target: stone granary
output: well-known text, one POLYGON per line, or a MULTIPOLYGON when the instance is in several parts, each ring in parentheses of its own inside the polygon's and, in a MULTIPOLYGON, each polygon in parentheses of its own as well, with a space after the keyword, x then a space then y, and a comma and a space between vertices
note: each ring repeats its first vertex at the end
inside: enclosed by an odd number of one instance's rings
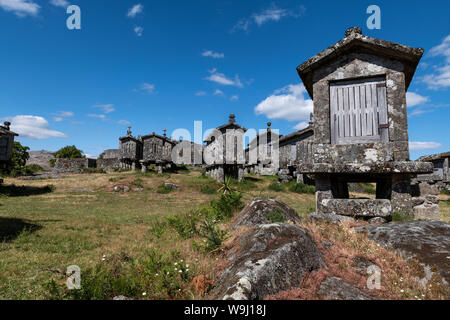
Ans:
POLYGON ((297 171, 313 175, 316 182, 316 209, 318 213, 331 213, 365 218, 380 217, 389 219, 394 212, 412 216, 413 208, 410 179, 413 175, 433 172, 433 164, 425 162, 410 162, 409 155, 406 94, 424 50, 369 37, 363 35, 360 28, 351 28, 346 31, 345 38, 302 64, 296 69, 314 103, 314 143, 312 147, 312 157, 309 163, 301 163, 297 171), (376 182, 376 199, 349 199, 348 182, 376 182))
POLYGON ((142 137, 143 149, 143 156, 141 162, 142 168, 142 172, 146 172, 148 165, 153 164, 157 166, 158 173, 163 173, 163 167, 168 165, 173 166, 172 155, 172 149, 177 143, 173 140, 167 137, 165 129, 163 136, 154 133, 142 137))
POLYGON ((279 134, 272 131, 271 126, 271 122, 267 122, 267 129, 263 133, 259 134, 250 142, 248 147, 245 151, 245 161, 246 161, 244 173, 248 173, 262 175, 276 175, 279 168, 279 164, 278 161, 272 161, 272 150, 279 150, 279 134), (250 155, 253 151, 253 157, 250 155))
POLYGON ((413 180, 417 184, 426 183, 430 185, 434 185, 436 187, 440 190, 450 190, 450 151, 445 153, 437 154, 422 157, 417 160, 419 161, 432 162, 434 166, 434 173, 427 175, 419 175, 413 180))
POLYGON ((279 158, 280 168, 282 171, 280 177, 285 176, 296 177, 298 183, 305 183, 310 182, 306 175, 303 174, 297 170, 299 164, 305 162, 309 162, 312 156, 311 152, 314 136, 313 122, 310 122, 309 126, 303 129, 281 137, 279 143, 279 158))
POLYGON ((119 149, 120 169, 136 170, 140 165, 140 161, 143 156, 143 140, 139 137, 137 138, 132 136, 131 127, 128 127, 127 136, 119 138, 119 149))
POLYGON ((19 135, 15 133, 11 131, 10 132, 10 127, 11 123, 9 122, 4 122, 3 126, 0 125, 0 164, 6 164, 11 160, 13 151, 14 139, 14 138, 19 135))
POLYGON ((244 133, 248 130, 236 123, 234 114, 231 114, 228 123, 216 128, 205 140, 206 145, 204 151, 204 155, 206 175, 215 179, 222 183, 227 175, 242 181, 244 177, 245 156, 244 151, 244 133))

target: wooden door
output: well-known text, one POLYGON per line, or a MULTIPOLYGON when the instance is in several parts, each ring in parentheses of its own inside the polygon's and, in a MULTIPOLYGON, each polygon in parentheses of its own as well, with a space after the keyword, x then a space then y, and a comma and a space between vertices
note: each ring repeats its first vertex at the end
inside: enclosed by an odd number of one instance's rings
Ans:
POLYGON ((386 83, 385 78, 373 78, 354 80, 334 82, 330 84, 330 100, 331 138, 332 144, 353 144, 379 142, 387 142, 389 138, 388 135, 388 123, 386 93, 386 83))

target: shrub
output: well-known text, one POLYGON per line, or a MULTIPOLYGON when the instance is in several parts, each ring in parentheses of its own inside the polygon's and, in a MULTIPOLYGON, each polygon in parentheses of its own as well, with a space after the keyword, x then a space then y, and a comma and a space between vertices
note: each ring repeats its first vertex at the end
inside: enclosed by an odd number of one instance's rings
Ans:
POLYGON ((364 190, 365 193, 370 194, 376 194, 376 190, 373 186, 372 184, 368 183, 360 183, 360 185, 364 190))
POLYGON ((275 182, 271 184, 270 184, 268 188, 268 189, 272 191, 279 192, 283 191, 283 186, 279 183, 275 182))
POLYGON ((282 211, 279 207, 276 207, 275 209, 270 212, 269 212, 264 215, 266 218, 268 220, 273 223, 282 222, 282 223, 286 221, 285 217, 282 211))
POLYGON ((75 159, 76 158, 85 158, 82 151, 78 149, 73 145, 74 146, 67 146, 60 149, 54 153, 55 158, 75 159))
POLYGON ((143 179, 139 178, 135 179, 131 182, 131 186, 132 185, 138 188, 142 188, 144 187, 144 183, 143 179))
POLYGON ((0 174, 8 176, 15 177, 26 174, 26 163, 29 158, 29 147, 22 146, 19 142, 15 141, 13 146, 12 153, 12 157, 10 161, 5 163, 0 163, 0 174))
POLYGON ((448 195, 450 196, 450 190, 443 190, 442 189, 441 194, 448 195))
POLYGON ((310 186, 302 183, 296 183, 295 181, 292 183, 290 183, 289 188, 290 191, 293 192, 301 194, 315 194, 315 190, 316 191, 314 186, 310 186))
POLYGON ((226 194, 221 195, 218 200, 211 201, 211 206, 212 210, 216 213, 217 217, 221 219, 230 218, 236 210, 240 209, 243 204, 241 200, 243 195, 239 192, 235 191, 234 192, 226 194))
POLYGON ((161 185, 157 188, 156 192, 162 194, 167 194, 173 191, 173 190, 174 189, 166 187, 163 183, 163 185, 161 185))
POLYGON ((168 225, 167 222, 154 222, 151 226, 149 232, 153 234, 158 238, 161 238, 164 234, 167 229, 168 225))
POLYGON ((397 222, 410 221, 412 220, 412 216, 411 218, 410 215, 400 212, 396 212, 392 214, 392 221, 397 222))
POLYGON ((171 216, 166 218, 169 226, 175 229, 175 230, 181 237, 186 239, 191 237, 198 233, 197 226, 199 219, 199 214, 195 213, 191 213, 183 215, 171 216))
POLYGON ((206 194, 215 194, 217 192, 216 189, 208 185, 201 188, 201 193, 206 194))

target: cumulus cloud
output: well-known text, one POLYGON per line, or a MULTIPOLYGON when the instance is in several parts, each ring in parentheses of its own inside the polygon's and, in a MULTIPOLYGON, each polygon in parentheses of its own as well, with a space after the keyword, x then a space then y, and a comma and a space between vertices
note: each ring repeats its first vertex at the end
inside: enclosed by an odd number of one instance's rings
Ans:
POLYGON ((143 5, 139 3, 135 5, 128 10, 127 17, 132 18, 136 17, 139 14, 143 12, 143 5))
POLYGON ((407 92, 406 94, 407 102, 407 106, 409 107, 413 107, 418 105, 423 104, 429 101, 429 98, 418 94, 413 92, 407 92))
POLYGON ((232 101, 236 101, 240 98, 239 97, 238 95, 235 95, 231 96, 230 100, 232 101))
POLYGON ((301 122, 294 127, 296 128, 300 128, 309 120, 310 114, 313 110, 313 100, 306 98, 307 94, 306 90, 302 84, 297 84, 295 85, 291 84, 281 89, 277 90, 263 101, 258 104, 255 108, 255 113, 258 115, 264 115, 271 119, 281 119, 291 121, 299 121, 301 122))
POLYGON ((23 17, 28 15, 35 16, 37 15, 40 9, 40 6, 32 1, 33 0, 0 0, 0 7, 6 11, 11 12, 15 14, 20 17, 23 17))
POLYGON ((143 33, 144 29, 144 28, 140 26, 136 26, 134 29, 134 31, 138 37, 141 37, 143 33))
POLYGON ((144 83, 140 86, 139 90, 145 92, 149 94, 152 94, 156 93, 155 90, 155 85, 153 84, 148 83, 144 83))
POLYGON ((441 44, 430 49, 430 56, 435 57, 441 56, 445 58, 445 65, 437 66, 435 68, 436 72, 424 76, 423 81, 432 89, 437 89, 450 87, 450 35, 448 35, 441 44))
POLYGON ((18 133, 21 138, 39 139, 56 138, 65 138, 68 136, 61 132, 49 129, 49 125, 48 121, 44 118, 39 116, 27 115, 18 115, 8 119, 11 123, 11 131, 18 133))
POLYGON ((209 71, 210 75, 204 79, 223 85, 230 86, 235 86, 240 88, 244 87, 238 75, 235 76, 234 79, 230 78, 226 76, 222 73, 219 73, 215 68, 209 71))
POLYGON ((442 144, 435 142, 409 142, 409 145, 410 151, 419 151, 435 149, 443 147, 442 146, 442 144))
POLYGON ((54 5, 54 6, 66 8, 71 4, 66 0, 50 0, 50 4, 54 5))
POLYGON ((221 90, 220 89, 216 89, 214 93, 213 94, 213 95, 218 96, 225 96, 224 92, 221 90))
POLYGON ((223 53, 215 52, 211 50, 207 50, 202 53, 203 58, 204 57, 209 57, 217 59, 224 58, 224 54, 223 53))

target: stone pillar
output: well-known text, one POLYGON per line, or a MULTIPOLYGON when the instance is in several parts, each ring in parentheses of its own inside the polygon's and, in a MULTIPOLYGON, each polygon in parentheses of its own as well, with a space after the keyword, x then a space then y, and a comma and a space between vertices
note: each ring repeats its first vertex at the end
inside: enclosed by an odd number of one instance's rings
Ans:
POLYGON ((223 166, 219 166, 217 169, 217 175, 216 179, 220 182, 224 182, 224 168, 223 166))
POLYGON ((315 180, 316 190, 316 209, 317 213, 326 213, 322 205, 322 200, 329 199, 333 199, 332 185, 331 182, 329 175, 325 174, 316 174, 315 180))
POLYGON ((300 183, 305 184, 304 177, 304 175, 302 174, 297 174, 297 180, 296 180, 298 184, 300 183))
POLYGON ((157 170, 158 174, 162 174, 163 172, 163 166, 160 164, 157 165, 157 170))
POLYGON ((449 162, 449 158, 447 158, 444 160, 443 169, 443 178, 444 182, 450 182, 450 173, 449 162))
POLYGON ((131 170, 134 171, 136 171, 136 163, 137 162, 133 161, 131 166, 131 170))
POLYGON ((142 163, 141 170, 142 173, 146 173, 147 171, 147 167, 145 163, 142 163))
POLYGON ((238 169, 238 181, 241 182, 244 180, 244 170, 242 166, 239 166, 238 169))
POLYGON ((392 191, 391 195, 392 213, 399 213, 407 217, 412 217, 413 213, 413 207, 411 199, 411 179, 409 175, 396 174, 392 176, 392 191))

